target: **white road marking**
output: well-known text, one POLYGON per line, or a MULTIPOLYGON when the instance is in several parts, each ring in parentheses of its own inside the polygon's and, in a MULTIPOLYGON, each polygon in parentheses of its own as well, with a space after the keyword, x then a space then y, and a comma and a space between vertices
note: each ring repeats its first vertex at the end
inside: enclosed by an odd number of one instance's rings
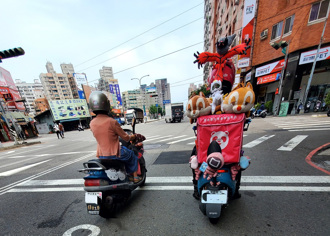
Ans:
POLYGON ((152 136, 148 137, 150 136, 146 137, 148 136, 145 136, 147 140, 148 139, 155 138, 161 136, 159 135, 156 135, 152 136))
POLYGON ((318 129, 299 129, 287 130, 292 132, 303 131, 321 131, 330 130, 330 128, 322 128, 318 129))
MULTIPOLYGON (((330 184, 330 176, 242 176, 241 183, 283 183, 287 184, 292 183, 299 183, 306 184, 317 183, 330 184)), ((17 185, 18 186, 45 186, 68 185, 79 185, 84 184, 84 179, 83 178, 79 179, 67 179, 45 180, 32 180, 26 181, 17 185)), ((146 183, 150 184, 161 183, 192 183, 192 176, 173 176, 169 177, 146 177, 146 183)))
POLYGON ((195 145, 195 142, 191 142, 193 143, 187 143, 187 145, 195 145))
POLYGON ((194 137, 190 137, 186 138, 171 142, 167 143, 168 144, 172 144, 180 142, 191 139, 196 139, 195 135, 194 137))
POLYGON ((87 234, 90 236, 96 236, 100 235, 101 231, 100 228, 94 225, 86 224, 82 225, 76 226, 66 231, 62 236, 72 236, 72 234, 76 231, 80 229, 88 230, 91 231, 91 234, 87 234))
POLYGON ((49 161, 52 159, 48 159, 50 160, 47 160, 37 163, 25 166, 18 168, 8 171, 0 173, 0 176, 10 176, 14 174, 25 170, 33 167, 44 163, 49 161))
MULTIPOLYGON (((313 187, 301 186, 303 187, 297 186, 242 186, 241 184, 240 190, 243 191, 292 191, 296 192, 300 191, 305 192, 330 192, 330 187, 325 187, 321 186, 313 187)), ((83 187, 64 187, 60 188, 21 188, 11 189, 6 192, 10 192, 15 193, 19 192, 21 193, 23 192, 27 193, 36 192, 73 192, 80 191, 80 192, 84 191, 83 187)), ((187 190, 191 191, 193 190, 193 186, 145 186, 141 188, 137 188, 136 190, 140 190, 144 191, 149 190, 177 190, 182 191, 187 190)))
POLYGON ((146 139, 148 140, 143 141, 143 143, 155 140, 159 139, 173 136, 174 135, 166 135, 168 136, 163 136, 156 138, 150 139, 146 139))
POLYGON ((280 127, 284 126, 288 126, 292 125, 294 126, 298 125, 299 126, 305 125, 306 126, 311 125, 315 125, 330 124, 330 121, 320 121, 308 122, 300 121, 300 122, 296 120, 295 121, 289 122, 282 122, 274 124, 275 123, 272 123, 276 126, 280 127))
POLYGON ((18 185, 18 184, 26 182, 30 180, 35 179, 42 176, 57 170, 67 166, 69 165, 85 159, 88 158, 89 158, 94 155, 95 155, 95 151, 94 153, 88 154, 80 158, 62 164, 54 167, 52 168, 39 173, 26 178, 10 184, 6 186, 0 188, 0 195, 2 195, 4 194, 11 189, 12 189, 18 185))
POLYGON ((323 127, 324 128, 330 128, 330 125, 325 126, 323 125, 312 125, 310 126, 291 126, 283 127, 282 129, 286 130, 288 129, 292 129, 297 128, 295 129, 306 128, 319 128, 323 127))
POLYGON ((160 140, 155 142, 156 143, 162 142, 175 139, 187 136, 188 135, 182 135, 180 136, 172 137, 165 139, 160 140))
MULTIPOLYGON (((36 148, 34 145, 32 149, 32 146, 31 149, 28 149, 22 152, 15 152, 15 155, 21 155, 28 152, 33 151, 35 151, 41 149, 45 149, 49 147, 56 146, 54 145, 45 145, 47 146, 43 146, 39 148, 36 148)), ((9 157, 6 156, 2 156, 0 159, 7 158, 9 157)))
POLYGON ((15 153, 14 152, 16 151, 10 151, 5 154, 15 153))
POLYGON ((306 138, 309 136, 307 135, 297 135, 282 146, 276 150, 283 151, 291 151, 301 142, 306 138))
POLYGON ((268 135, 270 136, 265 135, 265 136, 259 138, 255 140, 244 145, 242 146, 245 148, 251 148, 258 145, 259 144, 275 136, 276 135, 268 135))
POLYGON ((79 152, 74 152, 58 153, 53 153, 49 154, 45 153, 46 154, 31 155, 21 156, 17 156, 7 157, 11 159, 25 158, 29 156, 39 157, 52 156, 70 155, 73 154, 82 154, 91 152, 95 152, 95 150, 91 151, 87 151, 79 152))

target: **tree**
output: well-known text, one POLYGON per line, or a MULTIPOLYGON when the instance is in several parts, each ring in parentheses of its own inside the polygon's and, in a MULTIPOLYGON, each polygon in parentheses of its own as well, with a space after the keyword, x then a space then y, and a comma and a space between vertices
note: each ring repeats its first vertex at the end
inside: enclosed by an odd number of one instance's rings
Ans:
POLYGON ((200 86, 202 87, 196 90, 191 92, 190 97, 193 95, 199 95, 200 92, 203 92, 205 96, 205 97, 209 97, 210 93, 211 94, 210 90, 206 84, 202 85, 204 86, 200 86))
POLYGON ((151 105, 149 109, 150 116, 151 114, 153 117, 157 117, 157 114, 163 114, 163 113, 162 109, 159 105, 157 110, 157 107, 155 105, 151 105))

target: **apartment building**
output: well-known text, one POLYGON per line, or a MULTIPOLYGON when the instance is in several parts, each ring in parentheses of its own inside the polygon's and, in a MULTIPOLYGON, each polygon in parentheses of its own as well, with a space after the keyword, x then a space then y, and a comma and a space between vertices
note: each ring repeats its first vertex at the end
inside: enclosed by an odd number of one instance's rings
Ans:
POLYGON ((49 100, 59 100, 72 99, 74 98, 72 92, 70 85, 69 80, 66 74, 64 74, 56 73, 51 62, 47 62, 46 65, 47 73, 41 73, 39 77, 42 85, 44 89, 45 97, 49 100))
POLYGON ((295 112, 295 108, 301 103, 306 101, 303 97, 307 96, 307 100, 312 102, 311 110, 317 100, 323 100, 326 94, 330 92, 330 58, 329 54, 330 48, 330 29, 329 31, 330 19, 328 18, 329 10, 329 0, 281 1, 270 1, 262 0, 258 2, 254 42, 252 56, 251 58, 252 62, 251 77, 257 97, 257 101, 271 101, 278 102, 283 101, 289 103, 288 114, 295 112), (306 96, 306 87, 312 71, 313 64, 320 41, 323 30, 325 30, 311 82, 311 86, 306 96), (282 90, 282 94, 281 98, 276 94, 278 90, 282 90), (280 83, 282 77, 283 79, 282 87, 280 89, 280 83), (288 58, 285 64, 285 55, 288 58), (279 47, 280 43, 283 48, 279 47))
POLYGON ((19 79, 15 79, 15 84, 20 95, 22 99, 25 99, 26 103, 25 101, 26 111, 30 114, 36 114, 35 106, 34 105, 34 101, 35 99, 44 97, 43 91, 43 87, 39 80, 37 79, 34 80, 34 83, 28 83, 19 79))
MULTIPOLYGON (((242 30, 243 14, 244 4, 244 0, 205 0, 204 3, 204 51, 216 53, 216 42, 221 38, 232 35, 232 34, 236 34, 236 37, 232 45, 234 46, 241 43, 242 30)), ((205 83, 212 69, 212 63, 207 63, 204 67, 204 77, 203 79, 205 83)), ((237 65, 238 60, 238 56, 235 56, 232 58, 234 65, 237 65)))

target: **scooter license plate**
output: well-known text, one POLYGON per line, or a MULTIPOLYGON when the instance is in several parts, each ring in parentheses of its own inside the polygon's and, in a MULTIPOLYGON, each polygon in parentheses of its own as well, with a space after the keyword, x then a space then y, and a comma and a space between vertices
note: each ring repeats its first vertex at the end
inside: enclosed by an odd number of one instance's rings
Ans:
POLYGON ((85 201, 87 206, 87 210, 89 214, 96 215, 98 215, 100 210, 99 201, 101 201, 102 197, 102 192, 86 192, 85 195, 85 201))
POLYGON ((209 190, 202 190, 202 194, 201 201, 202 203, 219 204, 226 204, 227 202, 228 196, 228 192, 227 190, 223 190, 213 191, 212 192, 209 190))

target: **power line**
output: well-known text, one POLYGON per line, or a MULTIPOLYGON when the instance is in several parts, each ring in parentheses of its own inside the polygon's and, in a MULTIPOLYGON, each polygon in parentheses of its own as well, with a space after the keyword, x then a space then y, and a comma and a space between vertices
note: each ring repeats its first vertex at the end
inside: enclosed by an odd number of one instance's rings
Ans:
POLYGON ((92 58, 85 61, 75 66, 76 67, 77 67, 98 57, 116 48, 117 48, 122 45, 133 40, 142 35, 160 26, 176 18, 181 15, 182 15, 187 12, 197 7, 204 3, 201 3, 197 5, 175 16, 153 27, 137 35, 122 43, 102 53, 97 55, 97 56, 92 57, 92 58))
MULTIPOLYGON (((112 74, 115 74, 113 75, 118 74, 131 69, 148 63, 159 59, 170 55, 178 52, 189 48, 197 45, 203 43, 203 41, 202 41, 186 47, 172 52, 150 60, 139 64, 122 70, 112 74)), ((102 78, 97 78, 99 79, 92 80, 87 82, 91 82, 96 81, 102 78)))
POLYGON ((202 81, 200 80, 198 80, 198 81, 186 83, 178 85, 172 86, 170 87, 177 87, 189 84, 193 83, 197 83, 202 81))
POLYGON ((183 82, 184 81, 190 80, 198 77, 203 76, 203 74, 200 75, 196 76, 195 76, 188 79, 182 80, 178 82, 170 83, 171 85, 183 82))
POLYGON ((113 57, 98 63, 81 70, 78 72, 82 72, 88 69, 96 66, 103 63, 111 60, 118 57, 123 55, 136 49, 154 41, 175 31, 180 29, 193 23, 203 18, 204 17, 201 17, 184 25, 166 33, 147 42, 133 48, 129 50, 117 55, 113 57))
POLYGON ((131 69, 142 65, 148 63, 159 59, 167 56, 178 52, 189 48, 197 45, 203 43, 203 42, 204 41, 200 42, 197 43, 186 47, 172 52, 156 58, 150 60, 139 64, 128 68, 117 72, 115 73, 114 74, 114 75, 125 71, 131 69))

